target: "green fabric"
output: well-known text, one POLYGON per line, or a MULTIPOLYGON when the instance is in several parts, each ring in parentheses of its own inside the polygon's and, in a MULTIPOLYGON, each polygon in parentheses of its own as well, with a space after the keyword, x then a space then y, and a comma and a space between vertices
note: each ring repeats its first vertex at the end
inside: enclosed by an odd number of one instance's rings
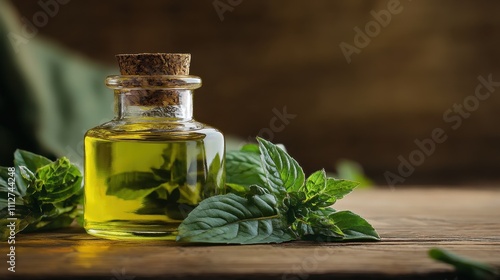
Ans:
POLYGON ((104 80, 106 76, 117 73, 117 70, 98 65, 41 38, 39 34, 31 38, 24 36, 19 16, 7 0, 0 0, 0 165, 9 166, 12 162, 12 154, 17 147, 52 157, 65 155, 80 166, 83 161, 83 137, 86 130, 113 118, 113 95, 111 90, 105 87, 104 80))

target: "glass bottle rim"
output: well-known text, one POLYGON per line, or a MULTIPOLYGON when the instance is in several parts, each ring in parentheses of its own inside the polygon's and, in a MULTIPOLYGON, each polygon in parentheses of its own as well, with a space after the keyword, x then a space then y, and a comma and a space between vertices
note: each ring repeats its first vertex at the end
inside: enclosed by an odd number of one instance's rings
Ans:
POLYGON ((108 88, 115 89, 184 89, 193 90, 201 87, 202 82, 200 77, 191 75, 111 75, 106 78, 105 83, 108 88))

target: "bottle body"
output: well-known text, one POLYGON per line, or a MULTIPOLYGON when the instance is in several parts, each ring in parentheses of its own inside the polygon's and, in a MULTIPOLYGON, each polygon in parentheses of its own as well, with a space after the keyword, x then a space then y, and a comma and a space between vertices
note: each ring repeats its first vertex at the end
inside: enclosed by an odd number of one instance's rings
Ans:
MULTIPOLYGON (((85 135, 85 204, 84 227, 90 234, 110 239, 158 239, 175 240, 177 226, 202 199, 224 192, 224 136, 216 129, 199 124, 189 131, 179 130, 162 131, 161 127, 153 132, 149 123, 146 131, 112 130, 113 122, 90 130, 85 135)), ((141 127, 136 122, 133 127, 141 127)))
POLYGON ((84 183, 85 187, 84 216, 84 227, 89 234, 110 239, 152 239, 175 240, 178 226, 194 207, 207 197, 224 193, 225 183, 225 148, 224 137, 218 130, 195 121, 192 117, 192 90, 201 86, 201 79, 194 76, 164 75, 126 75, 108 77, 106 81, 108 86, 115 90, 115 119, 88 131, 84 139, 85 165, 84 183))

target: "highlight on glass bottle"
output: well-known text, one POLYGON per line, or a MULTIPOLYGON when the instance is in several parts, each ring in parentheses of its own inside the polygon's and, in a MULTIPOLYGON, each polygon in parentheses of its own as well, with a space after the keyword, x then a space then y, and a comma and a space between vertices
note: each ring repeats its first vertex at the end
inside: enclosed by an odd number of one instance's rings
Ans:
POLYGON ((85 136, 85 184, 84 227, 89 234, 112 239, 158 239, 175 240, 177 226, 200 201, 211 196, 224 193, 224 139, 222 133, 216 129, 193 120, 192 92, 202 85, 199 77, 189 75, 189 54, 139 54, 137 55, 124 55, 125 63, 118 57, 122 75, 107 77, 106 85, 114 90, 115 100, 115 119, 89 130, 85 136))

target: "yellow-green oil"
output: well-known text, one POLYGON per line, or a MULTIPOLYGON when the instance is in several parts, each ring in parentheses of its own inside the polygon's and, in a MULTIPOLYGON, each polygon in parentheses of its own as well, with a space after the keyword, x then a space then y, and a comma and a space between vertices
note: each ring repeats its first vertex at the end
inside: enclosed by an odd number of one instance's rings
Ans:
POLYGON ((224 192, 224 142, 222 134, 214 129, 202 129, 195 132, 166 135, 151 133, 144 134, 138 133, 111 133, 104 129, 95 128, 88 131, 85 137, 85 185, 84 226, 87 232, 93 235, 110 239, 154 239, 175 240, 177 227, 192 209, 204 198, 224 192))

